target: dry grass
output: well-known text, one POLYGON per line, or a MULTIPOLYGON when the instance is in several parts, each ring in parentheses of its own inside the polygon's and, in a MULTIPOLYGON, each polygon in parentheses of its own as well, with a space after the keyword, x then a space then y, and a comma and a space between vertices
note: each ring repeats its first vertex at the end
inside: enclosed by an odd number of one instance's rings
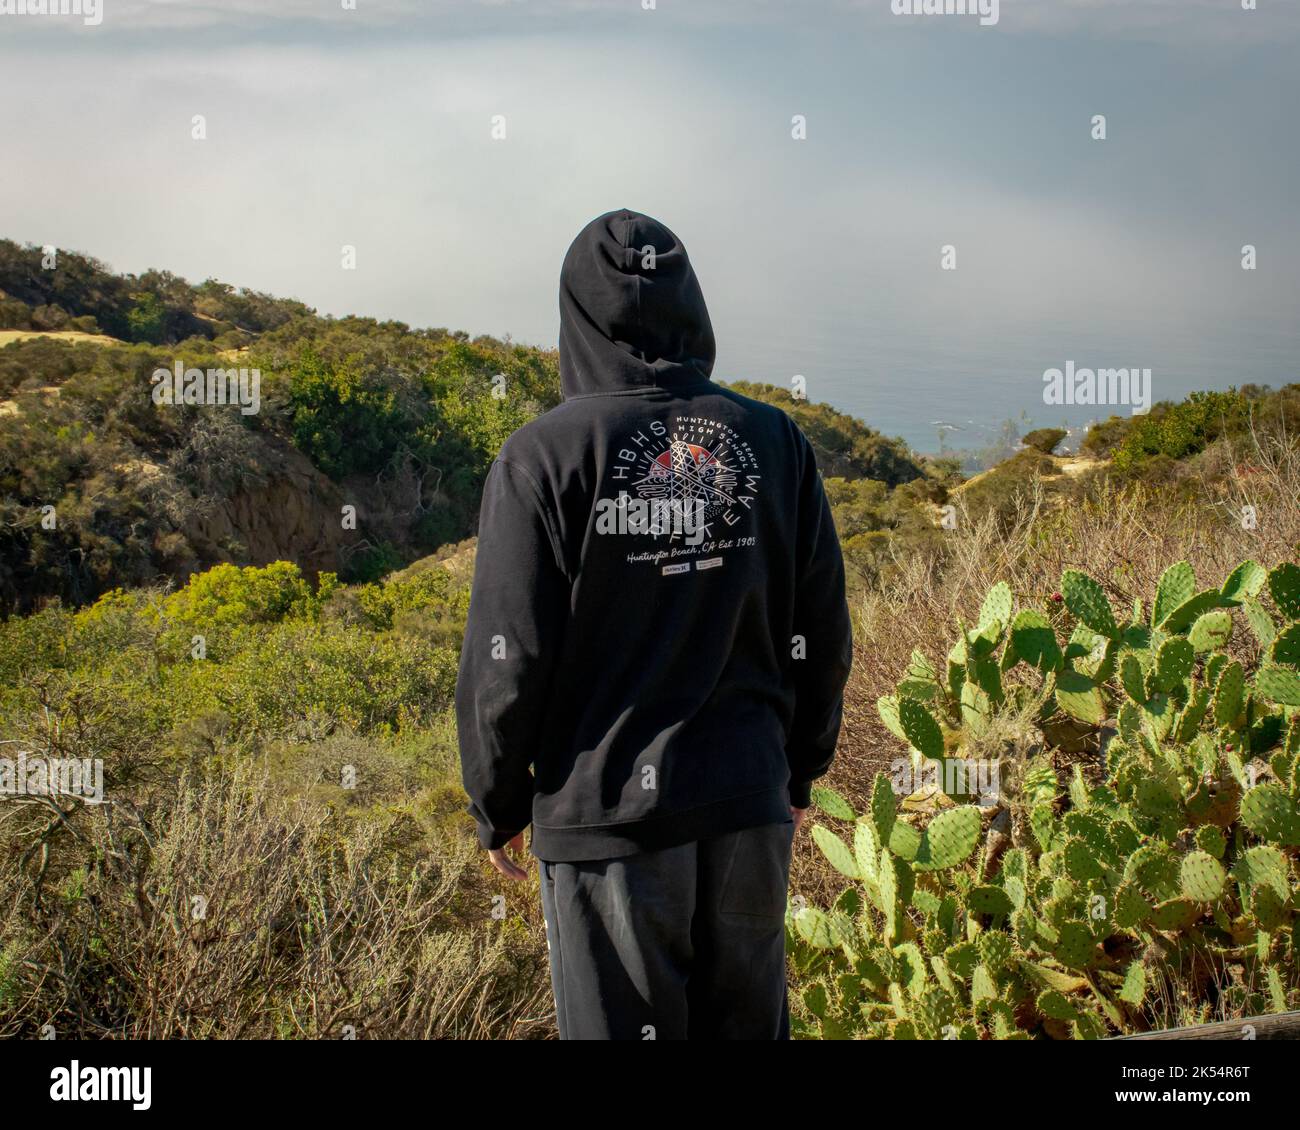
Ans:
POLYGON ((48 338, 70 342, 88 342, 107 345, 125 344, 118 339, 102 334, 93 334, 77 331, 38 331, 16 330, 0 330, 0 348, 12 342, 36 338, 48 338))
POLYGON ((8 831, 0 869, 0 1037, 34 1036, 47 1024, 62 1038, 524 1038, 550 1035, 553 1024, 544 944, 539 929, 514 913, 496 918, 480 855, 468 837, 448 834, 430 843, 406 822, 376 819, 344 822, 330 804, 282 795, 265 773, 246 765, 199 780, 182 780, 164 794, 141 802, 68 808, 63 837, 33 837, 32 828, 53 816, 47 803, 28 805, 33 820, 8 831))

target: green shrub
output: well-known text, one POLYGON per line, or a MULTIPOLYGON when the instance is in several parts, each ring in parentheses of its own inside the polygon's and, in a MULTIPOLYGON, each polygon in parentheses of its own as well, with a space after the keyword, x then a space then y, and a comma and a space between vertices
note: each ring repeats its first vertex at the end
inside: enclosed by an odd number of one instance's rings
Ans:
POLYGON ((338 479, 355 473, 374 473, 383 468, 415 429, 414 417, 403 408, 397 388, 380 374, 373 373, 351 359, 341 364, 331 363, 310 347, 304 347, 288 375, 292 439, 326 474, 338 479))
POLYGON ((220 717, 224 731, 237 741, 318 735, 347 727, 362 735, 395 732, 427 723, 451 705, 468 597, 467 587, 436 566, 386 584, 343 589, 331 574, 323 574, 314 591, 293 564, 278 562, 264 568, 223 565, 196 576, 179 592, 115 590, 73 614, 56 607, 0 624, 0 729, 35 734, 62 718, 93 719, 105 752, 116 748, 105 735, 120 732, 135 756, 160 756, 185 741, 168 739, 199 719, 220 717), (344 607, 356 608, 356 616, 339 615, 344 607))
POLYGON ((185 659, 163 669, 164 696, 184 704, 185 716, 217 711, 226 716, 235 737, 290 737, 311 741, 343 727, 362 733, 388 733, 425 723, 452 703, 459 651, 417 636, 369 632, 338 624, 288 620, 277 625, 248 630, 241 638, 239 648, 219 663, 185 659))
POLYGON ((1023 445, 1048 455, 1052 454, 1057 445, 1065 438, 1068 433, 1065 429, 1055 428, 1041 428, 1029 432, 1022 439, 1023 445))
POLYGON ((134 302, 126 314, 131 341, 158 344, 163 341, 166 312, 164 305, 155 294, 145 291, 133 295, 134 302))
POLYGON ((1163 455, 1173 459, 1181 459, 1204 450, 1214 440, 1223 436, 1241 435, 1249 429, 1250 403, 1238 391, 1227 392, 1194 392, 1184 401, 1175 405, 1159 405, 1149 414, 1133 417, 1114 456, 1116 467, 1121 471, 1131 469, 1151 456, 1163 455))
POLYGON ((163 602, 162 613, 171 623, 197 631, 241 625, 278 622, 287 618, 313 618, 318 613, 321 600, 326 599, 337 581, 332 574, 322 574, 318 593, 314 593, 296 564, 280 560, 264 567, 221 564, 192 577, 184 587, 163 602))
POLYGON ((1081 452, 1099 459, 1111 457, 1125 437, 1132 419, 1118 416, 1112 416, 1091 426, 1080 445, 1081 452))

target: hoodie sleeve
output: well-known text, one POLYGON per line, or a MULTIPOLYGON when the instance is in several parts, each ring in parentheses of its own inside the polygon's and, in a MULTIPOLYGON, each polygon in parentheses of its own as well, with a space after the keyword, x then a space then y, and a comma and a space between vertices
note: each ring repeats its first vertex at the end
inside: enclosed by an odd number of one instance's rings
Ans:
POLYGON ((804 458, 799 504, 794 634, 802 639, 802 653, 796 651, 792 666, 796 693, 795 713, 786 748, 791 775, 789 789, 792 806, 804 808, 810 803, 811 782, 826 773, 833 759, 842 717, 843 693, 852 662, 852 633, 845 592, 845 574, 839 542, 812 448, 801 435, 804 458))
POLYGON ((499 457, 486 479, 481 507, 474 578, 456 691, 456 705, 462 776, 482 848, 499 848, 531 823, 533 788, 532 766, 568 610, 569 585, 561 566, 560 543, 537 481, 524 469, 499 457))

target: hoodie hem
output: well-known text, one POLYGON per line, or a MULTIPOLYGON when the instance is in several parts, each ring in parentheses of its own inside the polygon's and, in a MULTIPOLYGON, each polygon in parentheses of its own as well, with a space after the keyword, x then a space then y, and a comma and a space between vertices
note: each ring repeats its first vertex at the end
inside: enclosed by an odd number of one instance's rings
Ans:
POLYGON ((790 820, 790 795, 785 784, 775 788, 730 798, 670 815, 614 824, 558 827, 533 824, 530 848, 532 855, 546 862, 577 862, 614 858, 672 847, 695 840, 717 836, 769 823, 780 823, 790 820))

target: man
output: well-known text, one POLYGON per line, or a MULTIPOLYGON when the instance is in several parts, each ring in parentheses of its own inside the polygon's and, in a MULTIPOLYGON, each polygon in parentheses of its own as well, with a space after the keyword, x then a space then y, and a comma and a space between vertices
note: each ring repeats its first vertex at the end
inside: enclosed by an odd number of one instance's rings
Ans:
POLYGON ((560 281, 560 373, 564 402, 510 436, 485 481, 474 583, 456 696, 463 778, 483 846, 504 876, 527 877, 510 856, 531 824, 531 849, 541 862, 542 896, 560 1035, 566 1039, 788 1038, 783 930, 792 837, 809 802, 811 784, 832 762, 852 648, 841 553, 810 445, 787 414, 711 382, 716 345, 703 296, 683 246, 672 232, 650 217, 624 210, 600 216, 581 231, 566 254, 560 281))

